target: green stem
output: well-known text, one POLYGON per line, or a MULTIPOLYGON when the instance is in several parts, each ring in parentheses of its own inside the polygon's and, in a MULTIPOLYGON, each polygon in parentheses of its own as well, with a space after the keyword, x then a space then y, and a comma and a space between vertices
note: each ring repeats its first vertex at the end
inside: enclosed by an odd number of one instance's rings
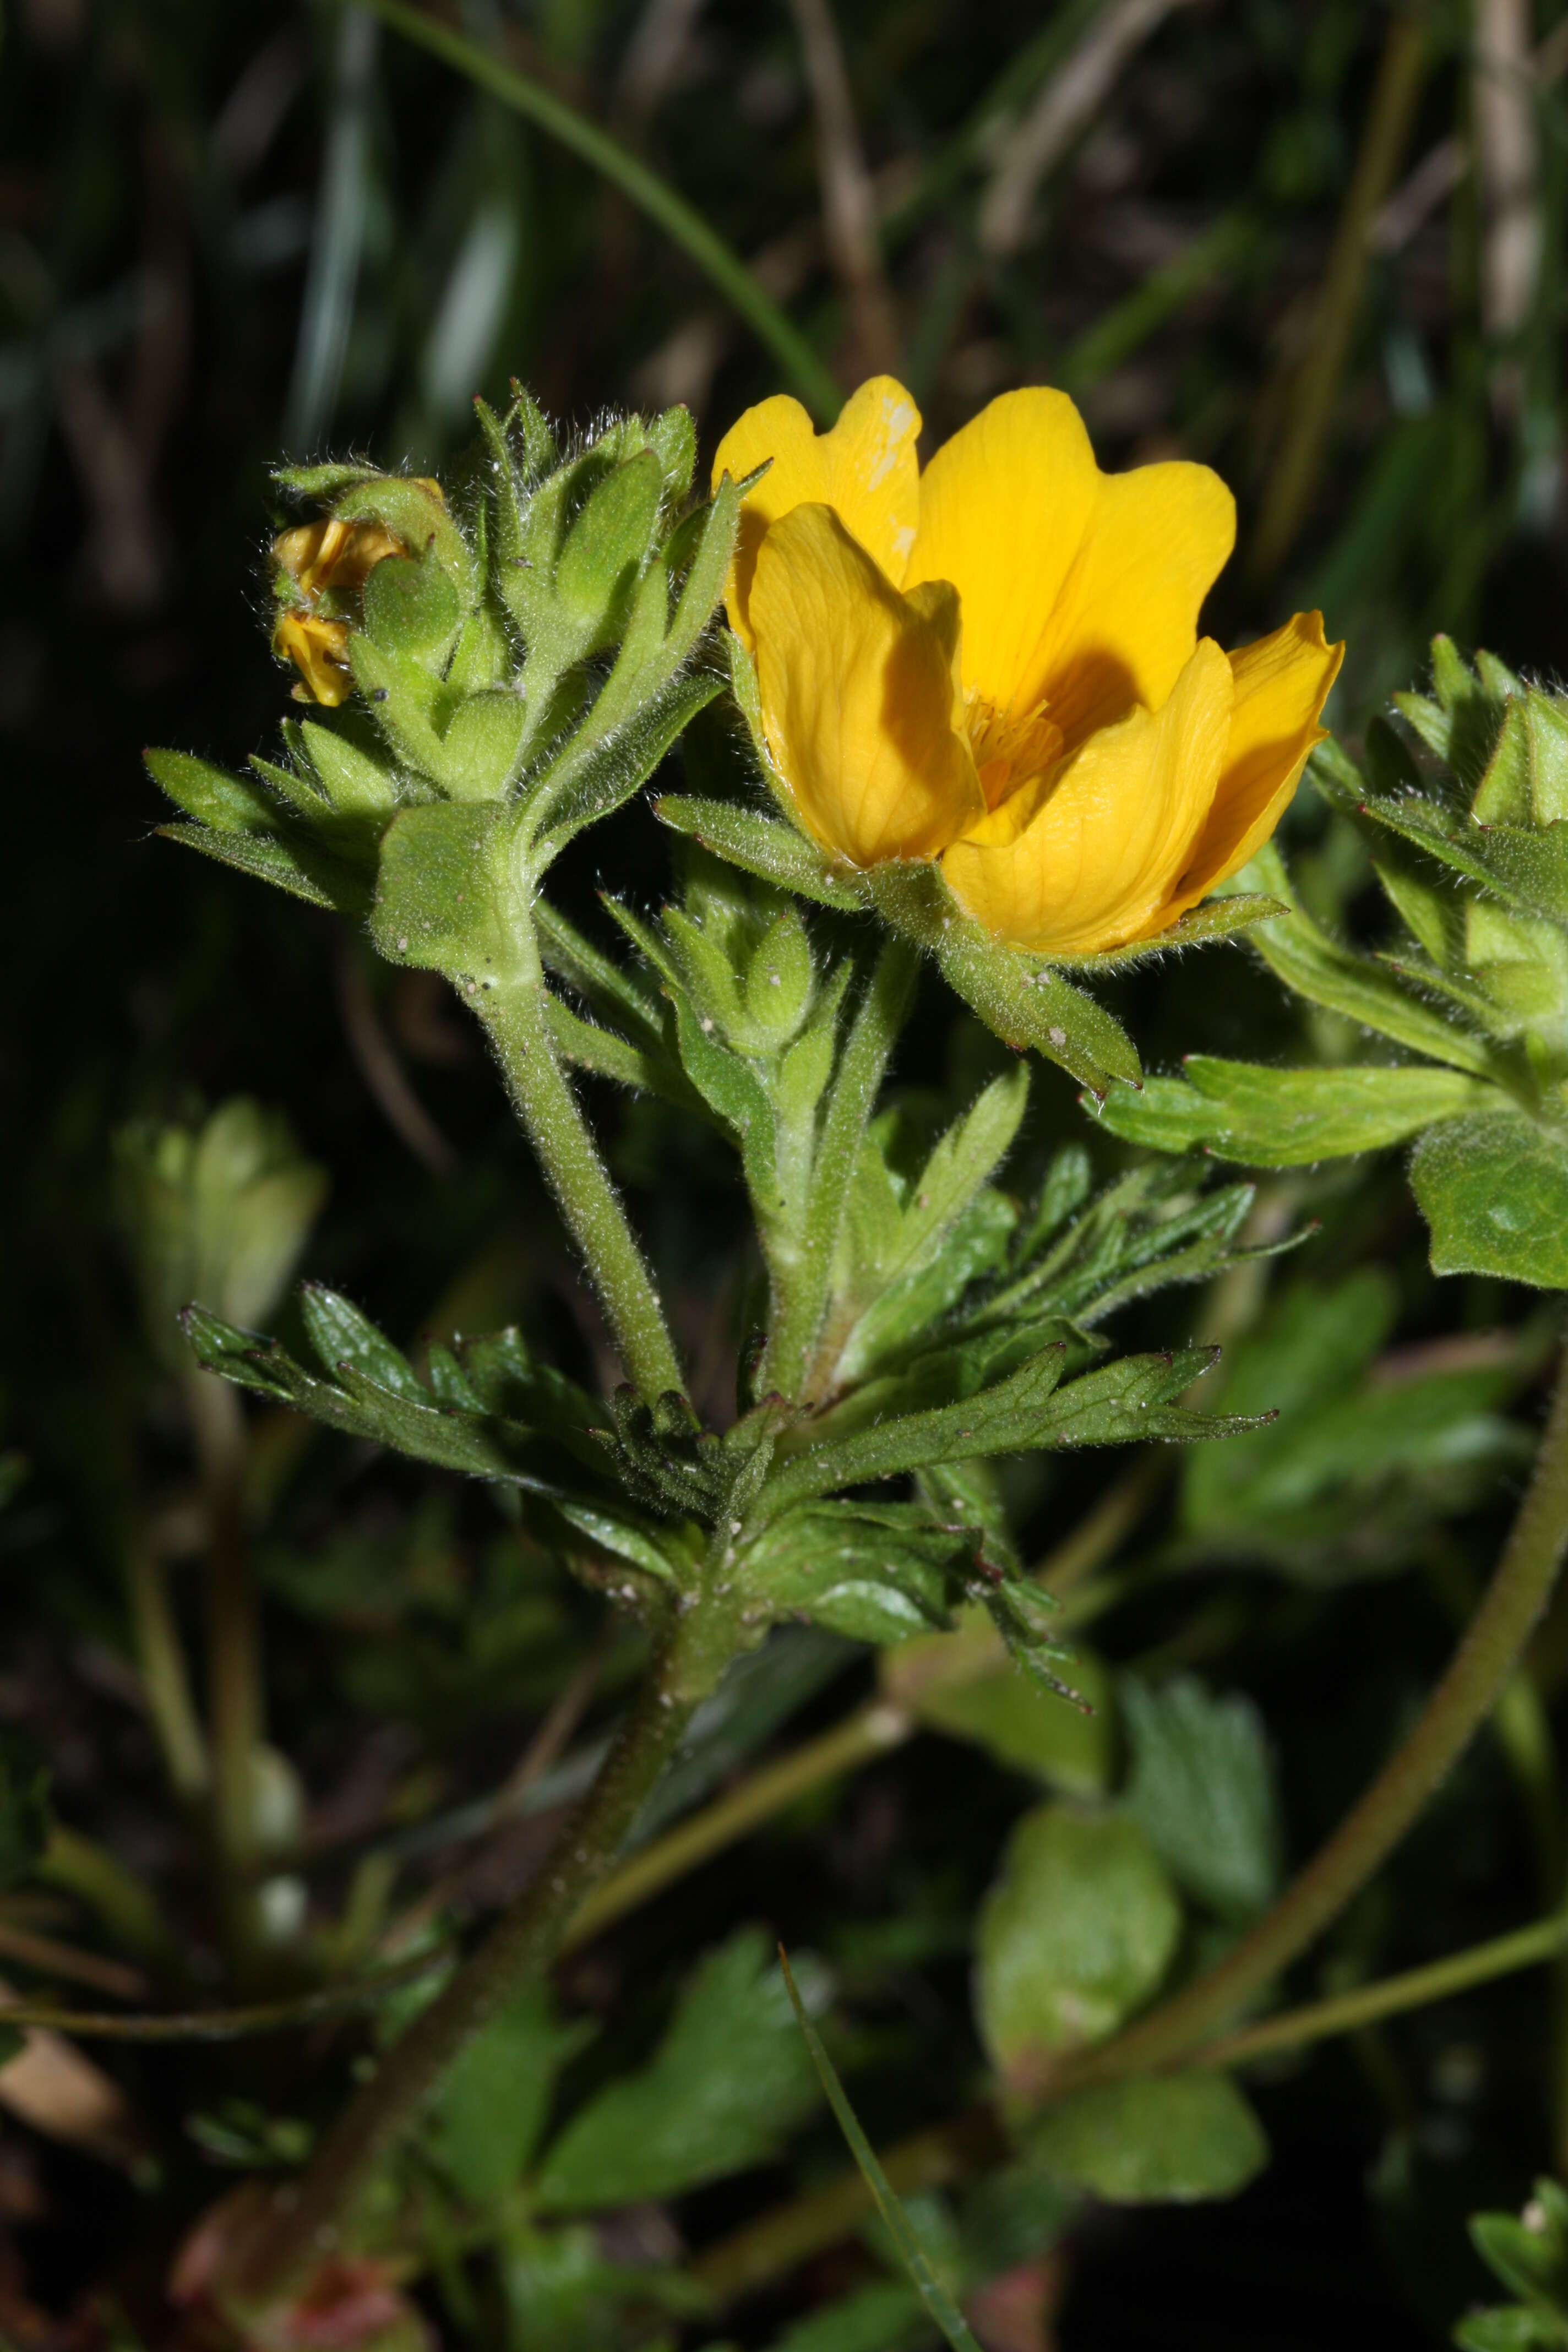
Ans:
POLYGON ((1225 2037, 1193 2053, 1191 2063, 1199 2067, 1227 2066, 1279 2050, 1300 2047, 1324 2038, 1361 2029, 1392 2014, 1420 2007, 1558 1956, 1568 1945, 1568 1916, 1565 1912, 1442 1960, 1359 1988, 1346 1994, 1303 2006, 1225 2037))
POLYGON ((128 1534, 124 1564, 133 1644, 148 1711, 170 1782, 181 1803, 195 1807, 208 1791, 209 1768, 205 1744, 192 1697, 184 1649, 174 1614, 164 1562, 154 1552, 143 1528, 136 1525, 128 1534))
MULTIPOLYGON (((264 1713, 259 1612, 243 1518, 244 1422, 236 1390, 210 1373, 195 1372, 186 1391, 209 1519, 207 1570, 208 1699, 212 1737, 214 1832, 231 1911, 237 1903, 250 1910, 249 1897, 233 1892, 250 1874, 256 1856, 257 1752, 263 1735, 264 1713)), ((245 1941, 237 1914, 228 1921, 239 1942, 245 1941)))
POLYGON ((563 1949, 581 1945, 811 1791, 904 1743, 919 1727, 914 1718, 884 1700, 872 1700, 857 1708, 840 1724, 750 1776, 734 1789, 635 1854, 598 1887, 574 1917, 563 1941, 563 1949))
POLYGON ((331 2130, 300 2183, 281 2191, 258 2239, 245 2252, 231 2288, 239 2309, 254 2314, 269 2308, 340 2241, 343 2227, 374 2171, 417 2116, 454 2062, 504 2006, 543 1974, 559 1952, 570 1920, 610 1866, 702 1698, 713 1687, 735 1646, 733 1631, 710 1601, 700 1601, 673 1618, 658 1659, 593 1787, 523 1894, 389 2052, 331 2130))
POLYGON ((430 1951, 368 1976, 289 1999, 237 2008, 132 2015, 71 2010, 29 2003, 5 2004, 0 2015, 6 2025, 49 2029, 77 2037, 142 2043, 226 2041, 293 2030, 374 2004, 447 1964, 444 1951, 430 1951))
POLYGON ((820 424, 830 425, 837 416, 843 395, 830 372, 733 250, 673 188, 574 109, 457 31, 402 0, 363 0, 389 26, 424 47, 574 153, 617 188, 682 247, 773 354, 820 424))
POLYGON ((525 980, 484 992, 475 1005, 490 1036, 513 1102, 610 1320, 626 1374, 646 1399, 683 1389, 683 1377, 653 1281, 559 1060, 550 1033, 546 991, 542 981, 525 980))
POLYGON ((1429 1798, 1498 1702, 1553 1585, 1568 1538, 1568 1358, 1564 1356, 1529 1486, 1493 1579, 1457 1652, 1411 1732, 1331 1837, 1267 1915, 1218 1965, 1097 2050, 1064 2064, 1056 2081, 1064 2088, 1168 2066, 1210 2038, 1248 2000, 1313 1941, 1375 1872, 1415 1822, 1429 1798))

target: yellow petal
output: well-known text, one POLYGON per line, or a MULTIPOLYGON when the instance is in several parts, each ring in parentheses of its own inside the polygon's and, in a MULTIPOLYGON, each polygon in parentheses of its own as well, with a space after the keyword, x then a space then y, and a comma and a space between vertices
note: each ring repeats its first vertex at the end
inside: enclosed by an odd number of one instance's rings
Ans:
POLYGON ((1299 614, 1284 626, 1228 657, 1234 678, 1235 699, 1228 742, 1213 805, 1175 894, 1150 929, 1162 929, 1245 864, 1273 833, 1293 794, 1309 753, 1327 731, 1316 723, 1342 663, 1344 644, 1327 645, 1321 613, 1299 614))
POLYGON ((726 598, 731 622, 750 650, 753 647, 749 606, 758 548, 768 526, 801 504, 826 504, 837 512, 846 528, 894 583, 900 583, 918 520, 920 490, 915 445, 922 422, 911 396, 891 376, 870 378, 849 397, 832 430, 818 436, 804 406, 789 396, 774 396, 745 413, 724 437, 713 460, 713 488, 726 473, 738 481, 769 459, 769 470, 745 499, 726 598))
POLYGON ((944 583, 907 597, 900 593, 830 508, 812 503, 798 507, 769 529, 761 543, 750 593, 763 719, 768 745, 801 823, 822 845, 858 866, 933 856, 984 813, 968 740, 956 730, 959 614, 956 596, 944 583))
POLYGON ((1140 708, 1094 735, 1037 786, 1017 793, 945 853, 942 872, 963 906, 995 935, 1040 952, 1088 955, 1134 938, 1168 898, 1177 877, 1185 869, 1214 797, 1229 730, 1233 691, 1230 667, 1216 644, 1202 640, 1158 713, 1140 708))
POLYGON ((347 699, 353 683, 347 662, 348 626, 344 622, 288 612, 278 619, 272 637, 273 651, 281 658, 291 660, 300 672, 300 684, 294 688, 295 698, 335 708, 347 699))
POLYGON ((271 551, 275 561, 312 601, 326 589, 356 589, 362 587, 372 568, 385 557, 407 553, 405 542, 379 523, 329 518, 287 530, 274 540, 271 551))
POLYGON ((1158 710, 1193 653, 1201 603, 1235 544, 1235 500, 1207 467, 1176 461, 1102 476, 1078 411, 1061 392, 1033 387, 1000 396, 939 451, 921 478, 919 530, 905 580, 951 579, 963 603, 964 687, 1002 712, 1022 715, 1042 702, 1071 747, 1139 702, 1158 710))

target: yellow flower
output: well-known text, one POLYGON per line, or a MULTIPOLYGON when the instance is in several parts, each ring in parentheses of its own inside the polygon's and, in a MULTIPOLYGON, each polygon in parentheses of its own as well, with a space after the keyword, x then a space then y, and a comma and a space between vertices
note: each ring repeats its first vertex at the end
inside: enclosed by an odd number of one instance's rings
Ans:
MULTIPOLYGON (((273 562, 294 583, 300 600, 284 610, 273 627, 273 653, 296 664, 301 677, 293 689, 295 698, 336 707, 347 699, 353 682, 347 658, 348 624, 316 611, 320 599, 330 591, 353 594, 362 589, 372 569, 385 558, 407 554, 405 542, 379 522, 331 517, 286 530, 272 541, 273 562)), ((437 484, 421 484, 440 496, 437 484)))
POLYGON ((894 859, 937 859, 957 900, 994 935, 1044 954, 1088 954, 1158 934, 1248 860, 1277 825, 1299 780, 1342 654, 1311 613, 1232 656, 1196 634, 1200 604, 1235 543, 1234 500, 1212 470, 1175 461, 1102 475, 1073 403, 1058 391, 1030 388, 998 397, 920 472, 914 448, 921 420, 907 391, 886 376, 860 386, 830 432, 817 436, 798 403, 777 396, 745 413, 719 446, 712 478, 770 467, 746 498, 726 599, 732 627, 755 659, 766 744, 798 821, 832 855, 864 868, 894 859))

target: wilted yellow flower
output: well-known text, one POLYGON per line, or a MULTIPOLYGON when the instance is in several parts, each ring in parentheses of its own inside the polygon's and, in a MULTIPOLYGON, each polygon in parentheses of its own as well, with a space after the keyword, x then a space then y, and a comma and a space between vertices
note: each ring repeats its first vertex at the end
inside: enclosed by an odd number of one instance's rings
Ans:
POLYGON ((885 376, 860 386, 830 432, 818 436, 797 402, 780 395, 745 413, 720 445, 712 478, 770 468, 746 498, 726 600, 732 626, 755 659, 767 746, 801 824, 825 848, 859 866, 936 856, 958 901, 998 937, 1043 953, 1089 954, 1159 933, 1244 864, 1271 834, 1294 791, 1343 650, 1325 644, 1320 614, 1303 614, 1233 656, 1196 635, 1199 606, 1235 544, 1234 499, 1212 470, 1179 461, 1102 475, 1074 404, 1059 392, 1034 388, 1002 395, 918 470, 919 413, 904 388, 885 376))
POLYGON ((408 552, 405 541, 379 522, 331 517, 290 529, 279 535, 272 543, 271 558, 300 591, 300 602, 283 610, 273 629, 272 646, 277 656, 293 661, 301 676, 293 691, 295 698, 336 707, 345 700, 353 687, 346 652, 349 630, 346 622, 315 611, 321 596, 330 591, 357 593, 378 562, 408 552))
POLYGON ((348 624, 307 611, 293 610, 283 613, 273 626, 272 649, 279 658, 291 660, 300 672, 300 680, 293 688, 293 698, 336 708, 348 698, 353 683, 347 655, 348 624))
POLYGON ((405 542, 377 521, 326 518, 286 530, 273 541, 272 558, 294 581, 304 596, 312 601, 328 589, 358 590, 371 571, 384 557, 407 553, 405 542))

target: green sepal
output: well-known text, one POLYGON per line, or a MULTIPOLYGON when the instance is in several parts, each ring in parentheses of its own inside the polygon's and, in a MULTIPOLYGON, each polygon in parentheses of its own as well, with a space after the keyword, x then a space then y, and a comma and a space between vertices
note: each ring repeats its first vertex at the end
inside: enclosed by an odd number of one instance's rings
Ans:
POLYGON ((1120 1094, 1094 1107, 1100 1122, 1123 1139, 1168 1153, 1200 1149, 1226 1159, 1258 1167, 1296 1166, 1398 1144, 1435 1124, 1504 1101, 1497 1087, 1452 1071, 1421 1066, 1287 1070, 1192 1055, 1181 1079, 1150 1079, 1140 1095, 1120 1094))
POLYGON ((653 812, 662 822, 730 864, 780 888, 786 889, 839 911, 863 911, 869 901, 864 881, 848 868, 836 866, 794 826, 738 804, 665 793, 651 803, 653 812))
POLYGON ((386 558, 371 569, 363 592, 363 629, 382 650, 414 657, 436 671, 442 668, 455 644, 463 612, 452 576, 438 563, 413 555, 386 558))
POLYGON ((464 609, 471 604, 478 589, 468 543, 442 498, 426 483, 412 477, 367 473, 332 498, 331 511, 338 519, 377 520, 404 541, 412 558, 432 557, 448 577, 464 609))
POLYGON ((1241 894, 1212 898, 1189 909, 1162 931, 1130 942, 1123 946, 1065 960, 1072 972, 1091 976, 1117 972, 1185 948, 1225 940, 1289 912, 1288 902, 1274 895, 1241 894))
POLYGON ((304 499, 328 499, 363 482, 377 478, 377 469, 368 464, 351 460, 295 467, 275 467, 269 469, 269 478, 279 487, 304 499))
POLYGON ((867 877, 873 903, 894 929, 933 955, 949 984, 997 1035, 1017 1049, 1032 1048, 1062 1066, 1096 1094, 1106 1095, 1119 1082, 1136 1088, 1142 1079, 1136 1050, 1113 1015, 1068 982, 1050 963, 1004 945, 962 910, 934 865, 899 862, 878 866, 867 877))

